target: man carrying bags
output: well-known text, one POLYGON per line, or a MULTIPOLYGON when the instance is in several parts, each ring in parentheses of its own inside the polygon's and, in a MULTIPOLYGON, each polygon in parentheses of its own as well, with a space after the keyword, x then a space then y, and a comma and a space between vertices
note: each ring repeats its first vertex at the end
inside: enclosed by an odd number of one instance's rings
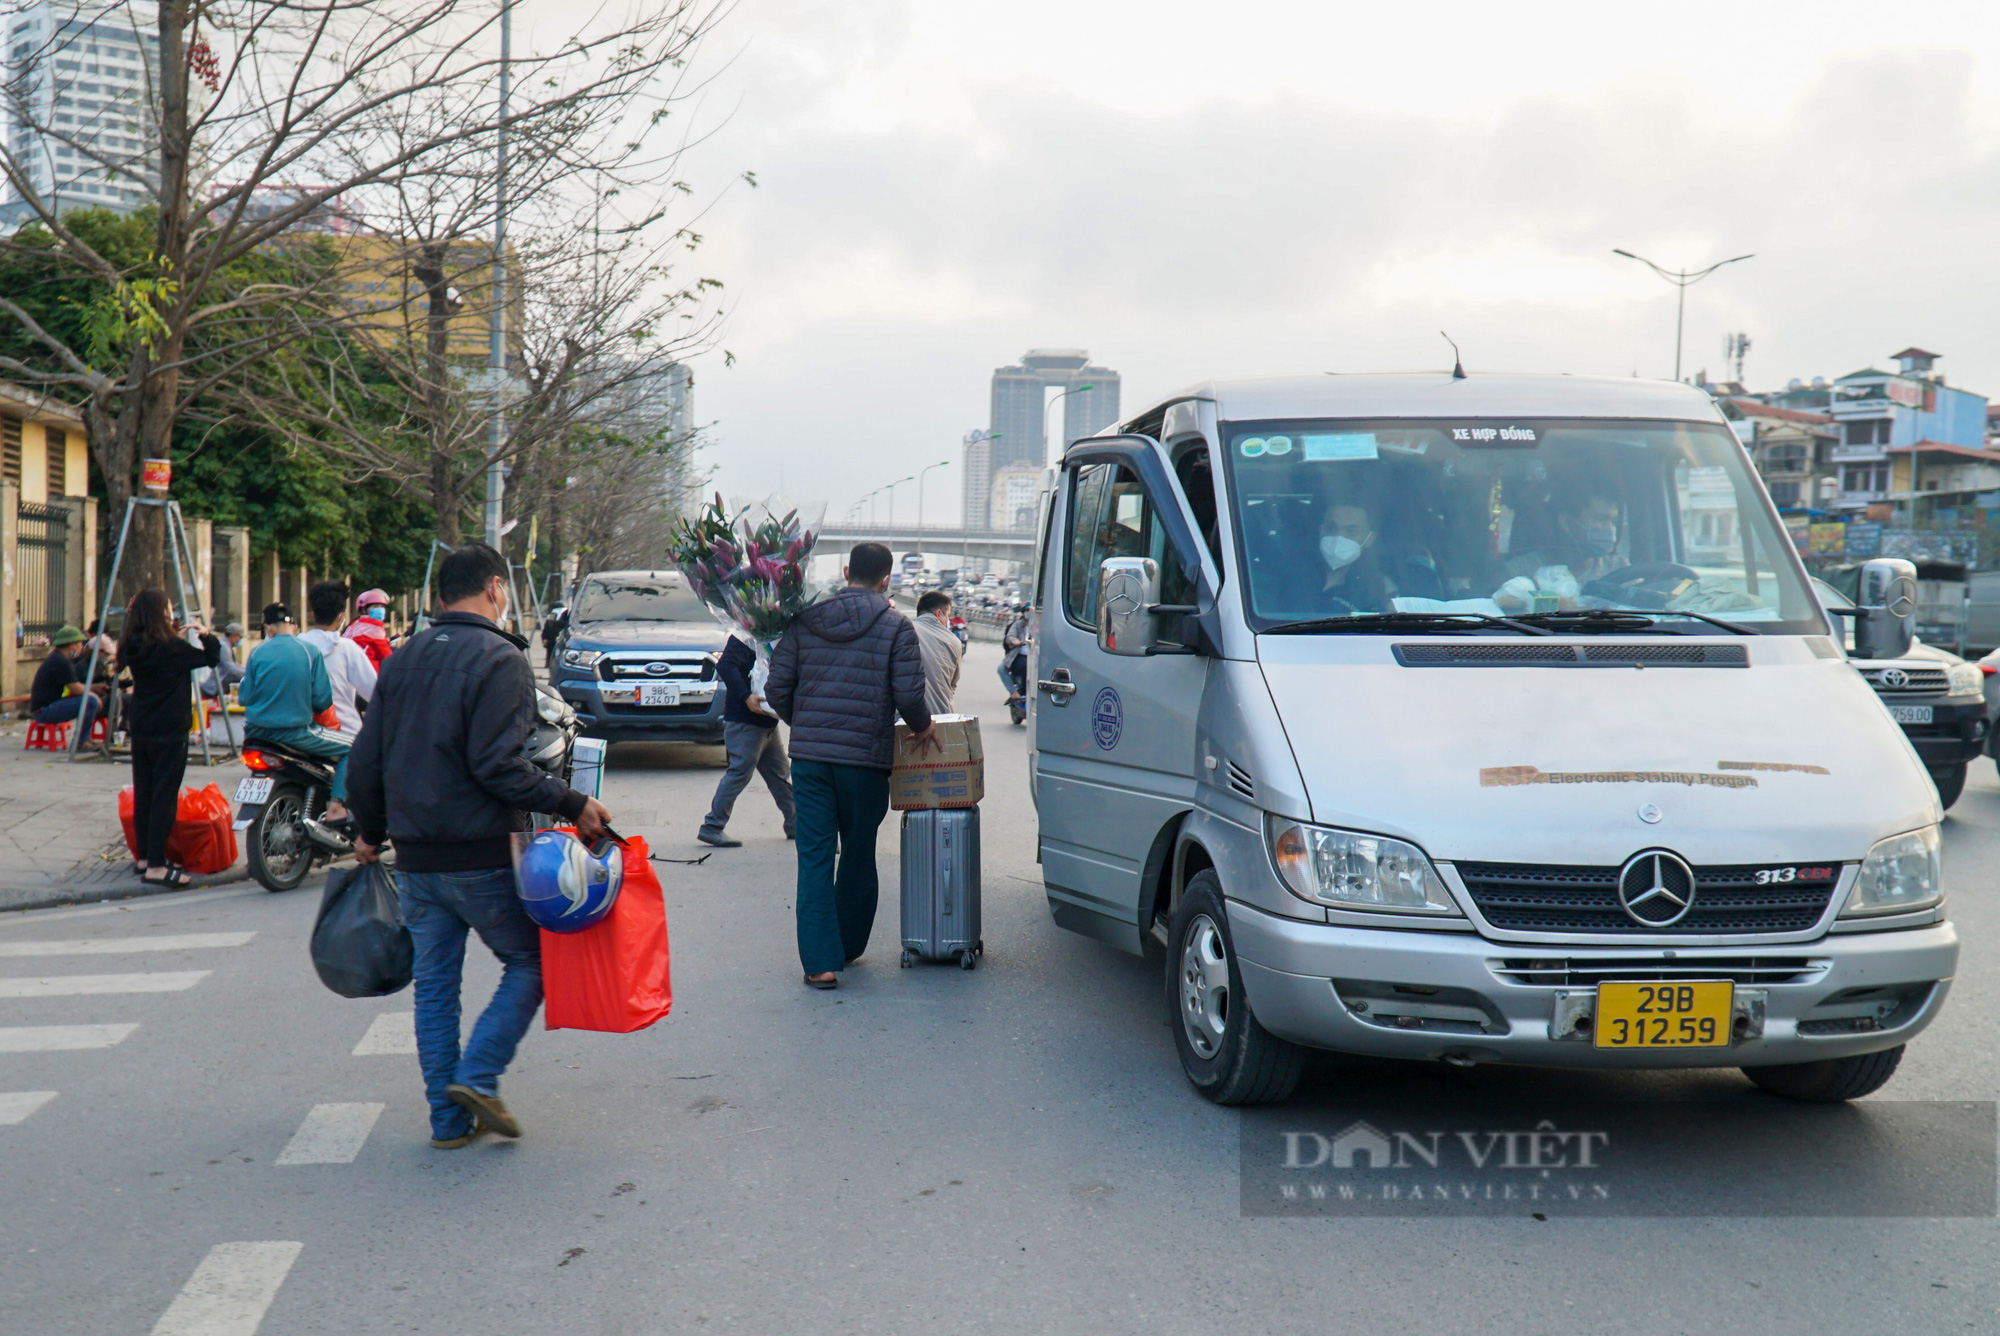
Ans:
POLYGON ((767 690, 768 701, 790 728, 798 871, 796 907, 799 952, 807 987, 837 988, 839 972, 866 949, 880 890, 875 861, 876 832, 888 809, 888 779, 893 766, 894 718, 899 712, 920 744, 933 739, 922 660, 912 622, 894 611, 886 595, 893 559, 887 547, 867 541, 853 547, 846 571, 847 587, 799 615, 774 652, 767 690))
POLYGON ((350 800, 359 829, 356 858, 373 862, 386 838, 396 842, 399 901, 415 947, 415 1026, 436 1148, 457 1149, 483 1129, 518 1137, 521 1129, 499 1097, 498 1083, 542 1000, 540 940, 517 895, 511 837, 528 829, 527 811, 553 812, 573 821, 585 842, 604 836, 610 817, 603 805, 532 766, 522 751, 534 721, 534 685, 525 642, 499 628, 509 597, 507 565, 494 549, 475 543, 455 550, 438 563, 438 594, 444 606, 435 623, 386 661, 350 759, 350 800), (502 981, 460 1052, 460 982, 467 929, 475 930, 503 964, 502 981))

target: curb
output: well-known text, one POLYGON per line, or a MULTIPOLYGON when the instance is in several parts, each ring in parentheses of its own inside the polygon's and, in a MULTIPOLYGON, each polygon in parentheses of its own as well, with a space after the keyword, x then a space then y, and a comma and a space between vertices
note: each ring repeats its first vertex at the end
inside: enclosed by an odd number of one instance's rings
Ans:
POLYGON ((129 864, 116 864, 102 871, 95 869, 74 881, 75 873, 43 887, 0 887, 0 912, 63 907, 100 902, 142 898, 217 887, 250 880, 247 865, 240 865, 219 873, 192 877, 187 887, 150 887, 130 873, 129 864))

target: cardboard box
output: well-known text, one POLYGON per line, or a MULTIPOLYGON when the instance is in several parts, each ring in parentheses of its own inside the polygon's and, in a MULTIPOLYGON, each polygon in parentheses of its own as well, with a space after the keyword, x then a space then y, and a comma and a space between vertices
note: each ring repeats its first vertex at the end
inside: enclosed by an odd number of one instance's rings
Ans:
POLYGON ((890 805, 897 811, 974 807, 983 799, 983 753, 978 718, 967 715, 933 715, 936 737, 930 745, 920 748, 912 743, 907 724, 896 722, 894 764, 890 780, 890 805))

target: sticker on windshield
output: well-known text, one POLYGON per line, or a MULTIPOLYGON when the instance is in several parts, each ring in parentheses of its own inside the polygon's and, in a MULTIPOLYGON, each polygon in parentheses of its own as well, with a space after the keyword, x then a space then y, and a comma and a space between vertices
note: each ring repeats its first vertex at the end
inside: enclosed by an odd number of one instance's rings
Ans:
POLYGON ((1265 455, 1268 445, 1266 438, 1256 438, 1245 438, 1239 441, 1238 446, 1240 454, 1246 458, 1255 458, 1265 455))
POLYGON ((1270 437, 1265 442, 1266 453, 1275 456, 1282 456, 1290 453, 1293 447, 1293 441, 1287 436, 1279 435, 1270 437))
POLYGON ((1304 458, 1308 461, 1371 460, 1379 458, 1374 433, 1340 433, 1301 436, 1304 458))
POLYGON ((1511 425, 1501 426, 1472 426, 1451 428, 1451 438, 1455 443, 1468 445, 1507 446, 1532 446, 1539 442, 1535 428, 1511 425))

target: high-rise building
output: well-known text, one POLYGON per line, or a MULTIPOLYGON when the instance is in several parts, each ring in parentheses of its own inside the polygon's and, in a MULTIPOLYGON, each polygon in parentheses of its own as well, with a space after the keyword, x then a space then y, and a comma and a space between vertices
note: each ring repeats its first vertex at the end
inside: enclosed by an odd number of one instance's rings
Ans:
POLYGON ((1000 471, 1011 465, 1029 465, 1037 474, 1050 460, 1044 425, 1047 389, 1063 390, 1063 444, 1095 433, 1119 419, 1121 379, 1118 372, 1091 364, 1087 351, 1071 349, 1039 349, 1026 352, 1019 364, 995 369, 991 384, 990 432, 968 436, 964 488, 964 513, 968 524, 994 513, 994 482, 1000 471))
MULTIPOLYGON (((157 85, 158 48, 156 9, 142 0, 37 0, 6 16, 6 143, 30 190, 52 208, 100 207, 128 213, 152 199, 157 179, 152 105, 157 85)), ((7 212, 17 222, 29 214, 24 201, 16 197, 7 212)))
POLYGON ((1026 462, 1016 462, 1001 466, 993 472, 990 490, 989 526, 994 530, 1033 530, 1037 523, 1037 504, 1044 470, 1026 462))

